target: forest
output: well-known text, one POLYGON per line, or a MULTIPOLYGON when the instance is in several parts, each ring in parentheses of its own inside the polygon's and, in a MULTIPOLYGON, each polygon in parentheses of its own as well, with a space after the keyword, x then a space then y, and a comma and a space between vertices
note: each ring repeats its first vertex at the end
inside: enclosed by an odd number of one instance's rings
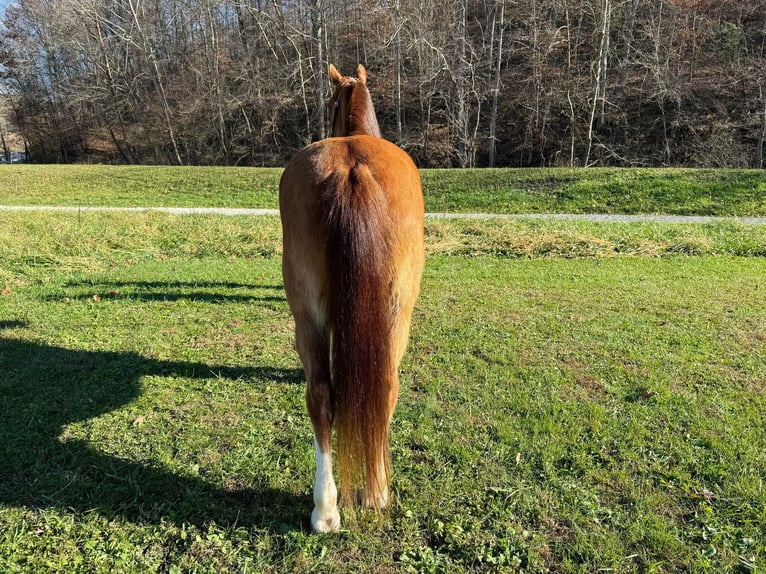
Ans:
POLYGON ((0 27, 0 96, 8 112, 0 131, 18 133, 31 161, 145 164, 280 166, 301 146, 326 136, 329 62, 348 75, 363 62, 383 134, 409 152, 420 167, 618 166, 763 167, 766 132, 766 0, 16 0, 5 6, 0 27))

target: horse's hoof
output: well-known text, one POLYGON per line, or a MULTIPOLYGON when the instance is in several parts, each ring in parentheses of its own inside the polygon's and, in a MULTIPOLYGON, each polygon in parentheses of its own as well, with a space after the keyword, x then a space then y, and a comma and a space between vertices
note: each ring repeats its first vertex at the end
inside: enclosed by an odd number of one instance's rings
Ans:
POLYGON ((389 499, 389 491, 386 490, 373 497, 365 488, 360 497, 362 508, 372 508, 383 509, 388 505, 389 499))
POLYGON ((334 510, 328 513, 322 513, 315 507, 311 515, 311 521, 314 532, 319 533, 328 533, 338 530, 340 526, 340 515, 337 509, 334 510))

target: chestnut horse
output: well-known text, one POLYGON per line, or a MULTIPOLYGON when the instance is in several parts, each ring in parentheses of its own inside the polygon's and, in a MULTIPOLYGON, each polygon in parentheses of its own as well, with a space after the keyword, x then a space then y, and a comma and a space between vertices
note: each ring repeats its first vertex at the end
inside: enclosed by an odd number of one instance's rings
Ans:
POLYGON ((307 406, 314 432, 316 472, 312 526, 317 533, 339 529, 338 494, 332 472, 332 429, 335 425, 341 500, 350 504, 353 492, 360 493, 363 505, 380 509, 388 503, 390 478, 389 423, 398 397, 398 367, 409 339, 410 319, 418 293, 424 260, 424 206, 419 174, 409 155, 395 145, 382 139, 366 83, 366 69, 359 64, 355 78, 341 76, 333 65, 329 70, 335 89, 331 102, 331 136, 301 149, 288 163, 280 181, 280 211, 283 233, 283 277, 286 294, 295 322, 297 349, 307 377, 307 406))

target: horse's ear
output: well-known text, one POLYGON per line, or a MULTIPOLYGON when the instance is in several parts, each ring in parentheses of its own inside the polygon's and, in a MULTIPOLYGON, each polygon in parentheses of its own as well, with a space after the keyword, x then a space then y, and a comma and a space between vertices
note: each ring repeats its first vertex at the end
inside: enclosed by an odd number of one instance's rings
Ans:
POLYGON ((333 64, 329 64, 329 75, 331 80, 336 86, 339 85, 342 79, 342 75, 338 71, 333 64))
POLYGON ((357 67, 356 71, 356 75, 358 79, 358 81, 362 84, 366 84, 367 77, 367 73, 365 68, 363 65, 359 64, 357 67))

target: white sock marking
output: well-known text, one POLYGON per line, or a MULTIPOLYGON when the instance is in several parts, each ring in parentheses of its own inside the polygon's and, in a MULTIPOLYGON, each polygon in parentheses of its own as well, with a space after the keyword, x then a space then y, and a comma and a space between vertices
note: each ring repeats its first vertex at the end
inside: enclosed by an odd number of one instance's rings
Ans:
POLYGON ((340 517, 337 507, 337 491, 332 472, 332 451, 323 454, 315 438, 314 441, 316 472, 316 480, 313 495, 315 507, 311 516, 312 526, 316 532, 330 532, 338 529, 340 525, 340 517))

